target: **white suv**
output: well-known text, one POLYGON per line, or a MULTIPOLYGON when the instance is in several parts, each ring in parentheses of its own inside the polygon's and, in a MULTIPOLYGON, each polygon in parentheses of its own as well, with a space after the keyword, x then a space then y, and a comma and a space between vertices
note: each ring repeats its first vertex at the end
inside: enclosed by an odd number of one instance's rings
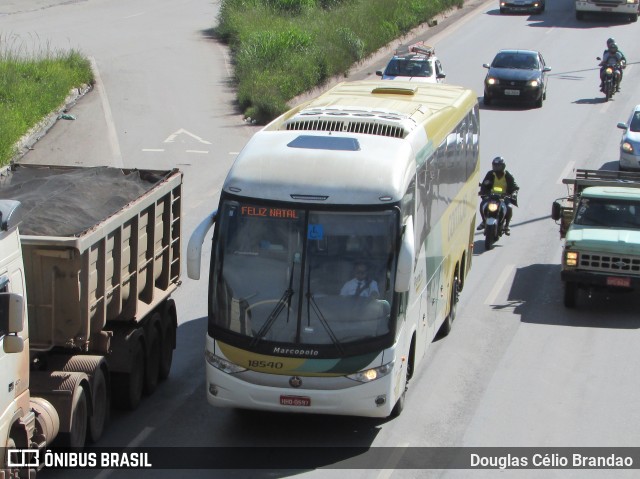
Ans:
POLYGON ((438 83, 443 83, 446 76, 439 60, 435 55, 435 49, 421 42, 409 46, 405 51, 397 51, 387 64, 384 70, 380 70, 376 71, 376 75, 382 77, 382 80, 406 80, 419 82, 438 83))

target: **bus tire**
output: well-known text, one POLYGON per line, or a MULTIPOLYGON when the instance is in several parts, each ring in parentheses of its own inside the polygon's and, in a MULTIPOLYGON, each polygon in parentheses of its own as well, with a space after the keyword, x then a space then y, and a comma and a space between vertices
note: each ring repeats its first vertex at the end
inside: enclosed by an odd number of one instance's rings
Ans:
POLYGON ((454 277, 451 290, 449 306, 449 313, 442 324, 437 334, 438 338, 442 338, 447 336, 450 332, 457 313, 458 293, 458 281, 457 277, 454 277))
POLYGON ((404 410, 406 394, 406 392, 407 388, 405 384, 405 388, 403 392, 398 399, 391 412, 389 417, 392 418, 397 418, 402 412, 404 410))

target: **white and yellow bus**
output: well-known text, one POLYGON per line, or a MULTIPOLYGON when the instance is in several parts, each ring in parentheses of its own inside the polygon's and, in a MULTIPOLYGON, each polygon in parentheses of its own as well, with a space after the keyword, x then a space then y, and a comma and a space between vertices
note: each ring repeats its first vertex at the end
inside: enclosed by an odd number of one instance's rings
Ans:
POLYGON ((206 394, 211 405, 262 410, 380 417, 395 416, 402 412, 407 386, 437 333, 448 334, 454 317, 459 293, 471 265, 479 171, 479 111, 475 92, 460 87, 402 82, 361 81, 341 83, 318 97, 283 114, 254 135, 236 159, 224 183, 218 209, 195 229, 188 247, 188 274, 199 279, 202 244, 208 230, 215 223, 210 267, 206 351, 206 394))

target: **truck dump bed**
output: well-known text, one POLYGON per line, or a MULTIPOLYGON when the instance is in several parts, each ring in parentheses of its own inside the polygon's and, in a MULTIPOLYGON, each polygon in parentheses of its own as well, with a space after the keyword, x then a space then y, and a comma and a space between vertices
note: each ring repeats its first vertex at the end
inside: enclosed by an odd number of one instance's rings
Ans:
POLYGON ((25 268, 31 349, 48 350, 57 346, 104 353, 108 348, 110 323, 138 321, 169 296, 178 285, 180 276, 182 175, 178 170, 158 171, 98 167, 94 168, 29 165, 14 165, 0 174, 0 198, 20 201, 23 207, 22 221, 19 225, 25 268))

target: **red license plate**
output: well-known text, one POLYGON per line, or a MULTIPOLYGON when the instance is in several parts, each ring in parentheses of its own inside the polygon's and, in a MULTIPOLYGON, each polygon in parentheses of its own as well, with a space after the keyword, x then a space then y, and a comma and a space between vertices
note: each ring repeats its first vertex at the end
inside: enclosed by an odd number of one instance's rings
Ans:
POLYGON ((311 399, 308 397, 295 396, 291 396, 281 395, 280 398, 280 404, 287 406, 311 406, 311 399))
POLYGON ((631 283, 630 278, 618 277, 607 277, 607 281, 606 282, 608 286, 623 287, 630 287, 631 283))

